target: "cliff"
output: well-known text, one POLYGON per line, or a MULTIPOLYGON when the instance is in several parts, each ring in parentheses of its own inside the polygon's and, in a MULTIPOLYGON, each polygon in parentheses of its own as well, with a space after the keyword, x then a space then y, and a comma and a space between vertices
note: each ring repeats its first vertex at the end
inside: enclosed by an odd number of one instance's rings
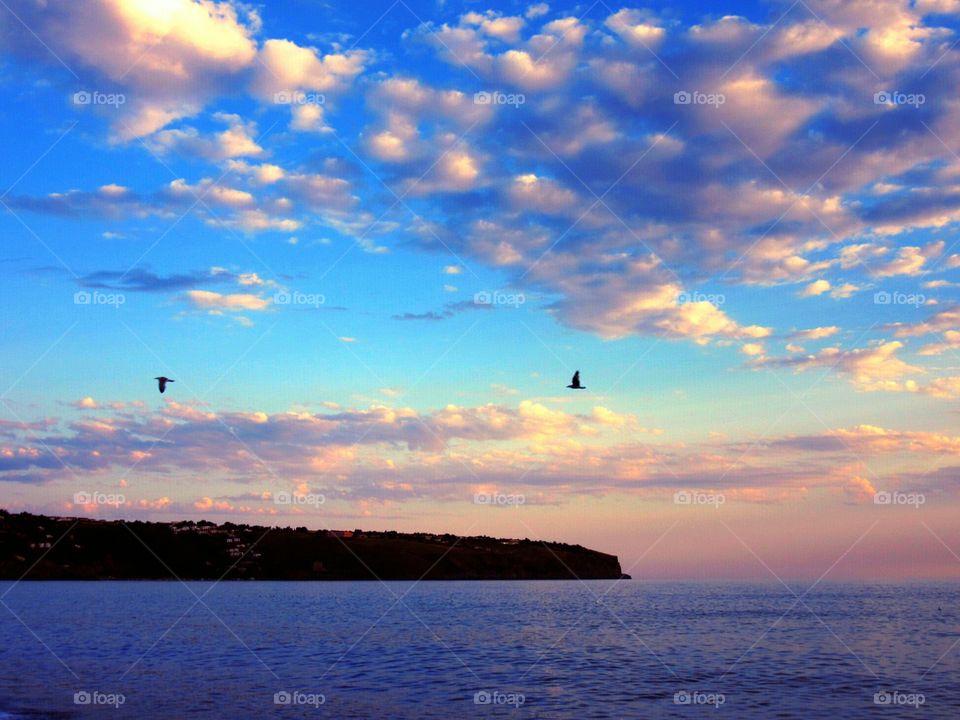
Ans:
POLYGON ((305 528, 282 528, 228 523, 217 525, 206 521, 170 523, 101 520, 0 512, 0 579, 58 579, 190 579, 325 580, 383 580, 616 579, 622 575, 617 557, 573 545, 535 540, 374 531, 312 531, 305 528))

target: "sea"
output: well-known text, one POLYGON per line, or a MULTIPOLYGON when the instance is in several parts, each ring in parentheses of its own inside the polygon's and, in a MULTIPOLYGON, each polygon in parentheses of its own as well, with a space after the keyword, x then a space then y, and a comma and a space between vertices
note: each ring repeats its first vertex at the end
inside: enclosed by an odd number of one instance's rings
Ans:
POLYGON ((0 582, 0 718, 491 718, 960 718, 960 587, 957 583, 853 584, 661 582, 623 581, 333 582, 0 582))

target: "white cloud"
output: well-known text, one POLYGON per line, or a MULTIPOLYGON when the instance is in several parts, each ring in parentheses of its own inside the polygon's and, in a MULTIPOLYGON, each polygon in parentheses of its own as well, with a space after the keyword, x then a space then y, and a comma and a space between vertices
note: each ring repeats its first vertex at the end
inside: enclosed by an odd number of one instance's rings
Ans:
POLYGON ((274 102, 278 93, 315 92, 331 92, 343 88, 362 72, 370 58, 368 52, 361 50, 352 50, 345 53, 334 53, 321 56, 315 48, 302 47, 291 41, 283 39, 266 40, 258 54, 256 75, 253 84, 253 91, 267 102, 274 102))
POLYGON ((189 290, 185 295, 185 299, 196 308, 214 311, 261 311, 266 309, 271 305, 271 300, 247 293, 224 294, 205 290, 189 290))
POLYGON ((828 280, 823 279, 819 279, 806 286, 798 295, 800 297, 809 297, 818 296, 830 290, 831 286, 828 280))

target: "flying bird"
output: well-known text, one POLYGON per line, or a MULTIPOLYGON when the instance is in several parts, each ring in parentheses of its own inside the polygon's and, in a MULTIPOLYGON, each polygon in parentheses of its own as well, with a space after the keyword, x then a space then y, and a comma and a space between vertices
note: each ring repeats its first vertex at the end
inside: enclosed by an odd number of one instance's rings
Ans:
POLYGON ((158 382, 159 391, 161 394, 165 392, 166 384, 169 383, 175 382, 174 380, 167 378, 163 376, 158 376, 160 377, 153 378, 159 381, 158 382))
POLYGON ((565 387, 576 390, 586 389, 586 387, 580 384, 580 375, 579 371, 576 371, 573 376, 571 382, 572 383, 565 387))

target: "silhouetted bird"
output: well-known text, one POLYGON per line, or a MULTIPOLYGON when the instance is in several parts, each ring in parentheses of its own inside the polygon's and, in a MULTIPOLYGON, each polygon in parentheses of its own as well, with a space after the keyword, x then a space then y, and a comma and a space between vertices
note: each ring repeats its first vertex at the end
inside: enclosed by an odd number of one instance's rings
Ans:
POLYGON ((163 376, 160 376, 155 378, 158 382, 159 392, 164 393, 166 388, 166 384, 169 383, 175 382, 174 380, 167 378, 163 376))
POLYGON ((580 374, 578 370, 574 374, 570 385, 566 386, 568 388, 578 390, 582 389, 586 389, 586 387, 580 384, 580 374))

